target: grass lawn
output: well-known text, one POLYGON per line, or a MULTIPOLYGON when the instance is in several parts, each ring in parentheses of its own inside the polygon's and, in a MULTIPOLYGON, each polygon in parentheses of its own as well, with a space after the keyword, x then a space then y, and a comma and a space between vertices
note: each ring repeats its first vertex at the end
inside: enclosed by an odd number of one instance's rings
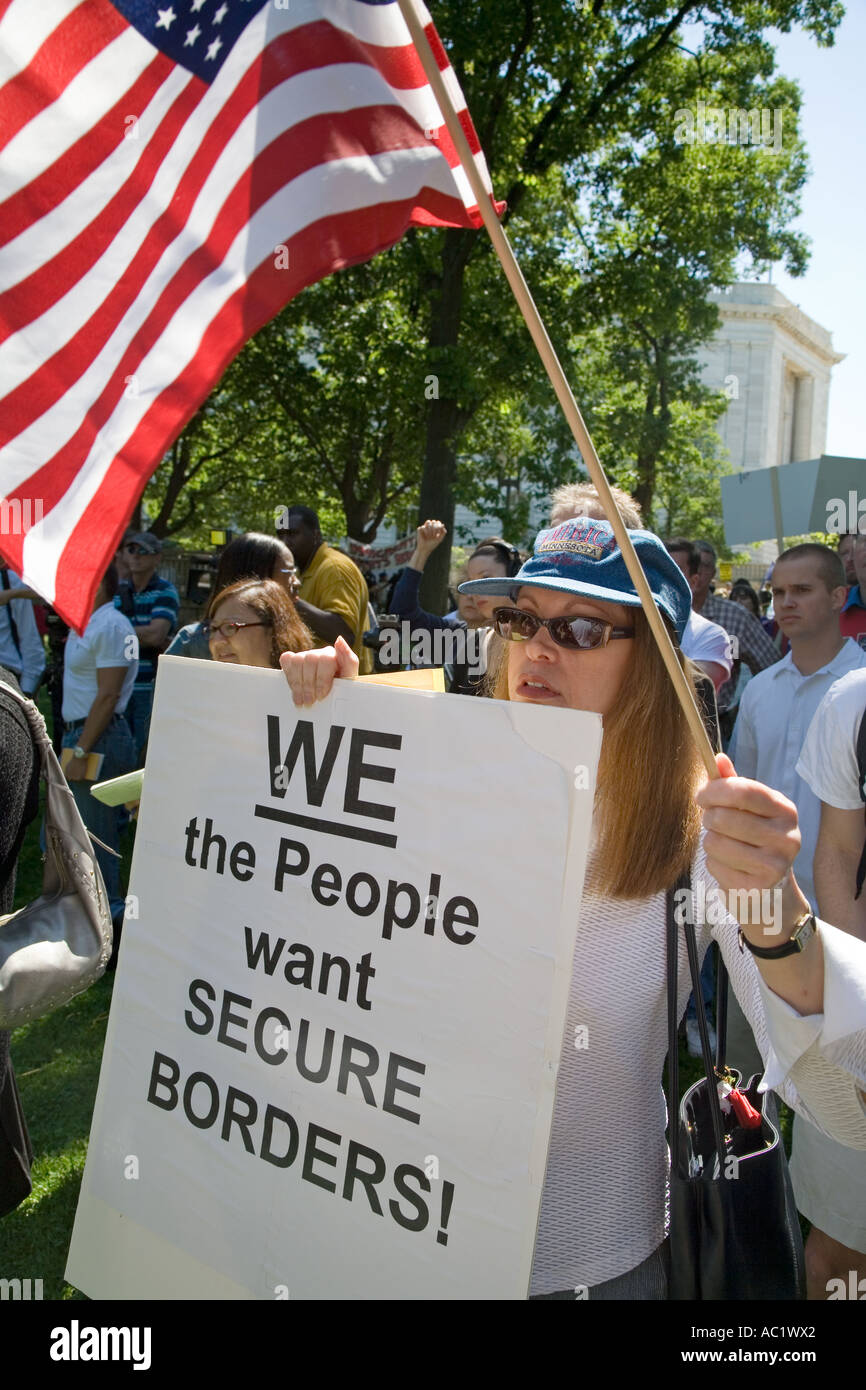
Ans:
MULTIPOLYGON (((17 1031, 12 1037, 12 1057, 35 1156, 32 1194, 17 1210, 0 1220, 0 1277, 42 1279, 45 1299, 73 1299, 85 1296, 64 1281, 64 1270, 84 1165, 114 978, 109 974, 62 1009, 17 1031)), ((42 872, 38 818, 28 830, 19 860, 15 907, 23 906, 41 892, 42 872)), ((683 1045, 679 1056, 682 1090, 701 1075, 701 1063, 688 1056, 683 1045)), ((124 839, 123 883, 128 877, 134 833, 130 828, 124 839)), ((791 1112, 780 1106, 786 1147, 790 1151, 791 1112)))

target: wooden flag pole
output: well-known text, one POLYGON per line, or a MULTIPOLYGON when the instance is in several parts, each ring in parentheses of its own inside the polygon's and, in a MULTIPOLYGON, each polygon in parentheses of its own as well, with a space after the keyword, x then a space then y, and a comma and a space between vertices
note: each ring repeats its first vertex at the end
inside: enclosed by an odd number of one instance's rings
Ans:
POLYGON ((478 204, 481 215, 505 274, 548 375, 613 530, 628 570, 710 778, 719 776, 714 754, 690 685, 680 665, 670 636, 653 598, 645 575, 620 514, 593 443, 545 327, 491 201, 418 16, 412 0, 397 1, 478 204))

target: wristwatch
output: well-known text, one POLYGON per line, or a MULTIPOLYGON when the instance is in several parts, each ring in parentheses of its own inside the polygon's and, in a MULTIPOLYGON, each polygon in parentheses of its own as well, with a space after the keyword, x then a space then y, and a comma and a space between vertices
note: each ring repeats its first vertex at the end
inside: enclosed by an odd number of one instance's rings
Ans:
POLYGON ((79 744, 72 749, 73 757, 80 760, 86 758, 88 755, 84 749, 79 744))
POLYGON ((781 945, 771 948, 757 947, 745 937, 741 927, 737 933, 741 952, 745 945, 753 955, 762 959, 777 960, 803 951, 816 932, 817 926, 815 915, 811 911, 804 914, 797 922, 789 939, 781 945))

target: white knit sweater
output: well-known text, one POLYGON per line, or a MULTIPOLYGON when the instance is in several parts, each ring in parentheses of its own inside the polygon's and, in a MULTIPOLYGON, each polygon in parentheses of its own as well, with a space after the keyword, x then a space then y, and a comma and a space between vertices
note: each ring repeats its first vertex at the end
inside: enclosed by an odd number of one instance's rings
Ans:
MULTIPOLYGON (((665 1237, 668 1155, 665 1137, 666 1109, 661 1079, 667 1049, 665 895, 627 902, 585 894, 578 927, 570 995, 530 1290, 533 1295, 593 1285, 623 1274, 647 1258, 665 1237)), ((825 1013, 803 1018, 764 985, 751 953, 738 950, 736 923, 729 917, 720 926, 696 926, 700 957, 713 937, 718 941, 737 997, 752 1026, 766 1066, 765 1082, 820 1128, 853 1147, 866 1148, 866 1111, 856 1088, 866 1086, 866 944, 821 923, 825 957, 825 1013)), ((682 1016, 691 989, 685 947, 679 953, 679 1009, 682 1016)), ((693 867, 693 883, 715 887, 700 851, 693 867)))

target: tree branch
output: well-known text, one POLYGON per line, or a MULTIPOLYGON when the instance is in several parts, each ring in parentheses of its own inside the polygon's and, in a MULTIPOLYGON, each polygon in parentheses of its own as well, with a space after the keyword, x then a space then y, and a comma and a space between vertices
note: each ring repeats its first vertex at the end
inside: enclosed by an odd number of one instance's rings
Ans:
POLYGON ((519 66, 530 45, 534 30, 534 11, 533 0, 524 0, 524 21, 522 33, 511 55, 505 76, 498 82, 488 115, 482 130, 478 130, 480 145, 487 152, 489 164, 493 164, 494 132, 501 112, 511 88, 519 66))
POLYGON ((283 400, 279 405, 289 419, 295 422, 306 437, 318 457, 322 467, 336 490, 340 491, 340 480, 330 458, 330 454, 321 443, 316 433, 299 411, 291 409, 283 400))
POLYGON ((645 50, 613 75, 593 100, 587 110, 584 118, 587 123, 591 123, 600 113, 606 102, 626 85, 629 81, 667 42, 689 13, 702 7, 703 0, 685 0, 672 18, 656 32, 657 35, 645 50))

